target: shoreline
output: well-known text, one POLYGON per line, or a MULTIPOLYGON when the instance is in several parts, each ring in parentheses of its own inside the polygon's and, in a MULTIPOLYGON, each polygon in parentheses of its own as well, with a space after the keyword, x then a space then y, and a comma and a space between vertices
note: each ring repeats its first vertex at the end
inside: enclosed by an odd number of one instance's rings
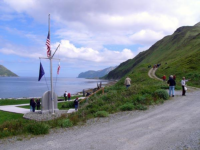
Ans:
MULTIPOLYGON (((11 98, 0 98, 0 100, 18 100, 29 99, 33 98, 36 99, 40 98, 40 99, 43 97, 23 97, 13 98, 9 97, 11 98)), ((118 80, 107 80, 109 81, 105 84, 102 84, 102 87, 111 86, 118 82, 118 80)), ((84 89, 86 94, 86 92, 93 93, 93 89, 96 89, 98 87, 93 87, 95 88, 90 88, 84 89)), ((75 93, 77 94, 73 94, 70 96, 83 95, 83 91, 79 92, 75 93)), ((59 97, 63 97, 62 94, 61 96, 57 96, 59 97)))

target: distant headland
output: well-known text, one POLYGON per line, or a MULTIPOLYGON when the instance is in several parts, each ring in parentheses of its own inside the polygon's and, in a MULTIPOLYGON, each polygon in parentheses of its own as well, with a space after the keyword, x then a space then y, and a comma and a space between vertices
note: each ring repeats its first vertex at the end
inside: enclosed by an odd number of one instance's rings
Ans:
POLYGON ((0 77, 18 77, 18 75, 9 70, 5 67, 2 65, 0 65, 0 77))

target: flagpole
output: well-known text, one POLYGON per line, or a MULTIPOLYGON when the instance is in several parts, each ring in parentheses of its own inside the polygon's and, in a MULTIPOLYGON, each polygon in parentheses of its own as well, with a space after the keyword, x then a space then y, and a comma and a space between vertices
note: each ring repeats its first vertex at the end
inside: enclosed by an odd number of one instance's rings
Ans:
MULTIPOLYGON (((52 70, 52 57, 50 54, 50 71, 51 85, 51 94, 52 108, 52 114, 54 114, 54 105, 53 92, 53 83, 52 70)), ((50 13, 49 16, 49 22, 48 20, 49 24, 49 35, 50 35, 51 35, 50 32, 50 13)), ((50 40, 50 36, 49 37, 49 41, 50 40)), ((51 55, 51 50, 50 53, 51 55)))

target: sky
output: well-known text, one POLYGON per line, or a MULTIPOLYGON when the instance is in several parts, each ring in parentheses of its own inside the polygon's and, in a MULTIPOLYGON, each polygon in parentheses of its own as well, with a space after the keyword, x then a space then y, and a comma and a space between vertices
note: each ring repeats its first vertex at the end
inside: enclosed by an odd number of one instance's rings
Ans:
POLYGON ((53 54, 60 43, 60 46, 53 57, 56 58, 52 61, 53 71, 53 76, 66 77, 77 77, 79 73, 91 70, 100 70, 112 66, 116 66, 125 61, 133 58, 139 53, 146 50, 159 40, 168 35, 171 35, 178 27, 185 26, 192 26, 200 21, 200 0, 142 0, 138 1, 134 0, 0 0, 0 65, 4 66, 21 77, 38 77, 39 71, 39 64, 42 63, 46 77, 50 76, 50 61, 47 59, 39 59, 40 57, 47 58, 47 53, 46 42, 48 31, 48 16, 50 13, 50 26, 51 50, 53 54), (56 76, 57 68, 60 62, 60 74, 56 76))

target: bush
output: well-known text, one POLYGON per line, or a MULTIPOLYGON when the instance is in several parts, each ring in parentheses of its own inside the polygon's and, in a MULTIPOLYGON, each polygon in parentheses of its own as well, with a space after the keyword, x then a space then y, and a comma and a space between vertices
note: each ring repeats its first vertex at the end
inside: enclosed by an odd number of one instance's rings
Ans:
POLYGON ((108 112, 104 111, 99 111, 95 113, 95 117, 107 117, 109 115, 108 112))
POLYGON ((125 104, 121 106, 120 105, 120 110, 125 111, 130 111, 134 109, 134 105, 131 103, 127 103, 125 104))
POLYGON ((140 110, 147 110, 147 106, 146 106, 139 104, 135 106, 135 109, 140 110))
POLYGON ((155 96, 153 97, 160 98, 165 100, 169 99, 169 96, 166 90, 160 89, 159 89, 155 91, 153 95, 155 96))
POLYGON ((49 125, 48 125, 44 123, 39 123, 35 122, 34 124, 32 123, 33 124, 28 124, 26 127, 26 131, 32 134, 36 135, 45 134, 49 133, 49 129, 50 129, 49 125))
POLYGON ((63 120, 59 120, 59 125, 63 128, 69 127, 73 126, 73 124, 69 119, 65 119, 63 120))

